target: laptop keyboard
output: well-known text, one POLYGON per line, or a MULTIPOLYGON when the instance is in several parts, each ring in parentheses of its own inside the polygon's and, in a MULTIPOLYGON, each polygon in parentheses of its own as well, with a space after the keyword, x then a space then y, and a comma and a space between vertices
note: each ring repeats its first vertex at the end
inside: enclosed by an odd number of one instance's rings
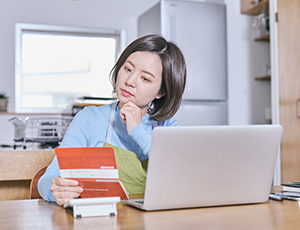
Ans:
POLYGON ((135 203, 144 204, 144 200, 137 200, 139 201, 135 201, 135 203))

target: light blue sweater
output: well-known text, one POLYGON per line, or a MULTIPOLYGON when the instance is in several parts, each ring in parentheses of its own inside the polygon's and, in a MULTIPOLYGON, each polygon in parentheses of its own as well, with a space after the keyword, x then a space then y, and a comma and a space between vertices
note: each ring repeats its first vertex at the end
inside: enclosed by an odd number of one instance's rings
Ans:
MULTIPOLYGON (((106 140, 106 136, 108 128, 110 115, 113 104, 98 107, 92 106, 86 107, 75 116, 68 128, 60 147, 103 147, 106 140)), ((114 124, 110 144, 135 152, 139 157, 141 161, 148 159, 151 144, 152 128, 152 122, 148 114, 142 117, 142 123, 137 126, 128 134, 127 132, 126 125, 122 120, 119 114, 120 111, 118 107, 114 119, 114 124)), ((38 183, 38 189, 40 194, 44 200, 56 202, 50 190, 52 179, 60 175, 58 163, 56 157, 55 157, 47 169, 45 173, 40 179, 38 183)), ((174 119, 172 118, 163 122, 158 122, 157 126, 177 126, 180 124, 174 119)))

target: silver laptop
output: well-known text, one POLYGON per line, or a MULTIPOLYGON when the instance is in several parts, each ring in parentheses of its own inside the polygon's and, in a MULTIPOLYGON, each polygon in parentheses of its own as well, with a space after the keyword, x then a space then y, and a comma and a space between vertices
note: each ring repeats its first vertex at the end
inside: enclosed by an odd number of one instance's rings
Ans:
POLYGON ((124 202, 144 210, 161 210, 200 207, 260 203, 268 200, 281 139, 282 131, 282 125, 248 125, 246 126, 192 126, 170 127, 156 127, 153 132, 144 199, 140 200, 129 200, 124 202))

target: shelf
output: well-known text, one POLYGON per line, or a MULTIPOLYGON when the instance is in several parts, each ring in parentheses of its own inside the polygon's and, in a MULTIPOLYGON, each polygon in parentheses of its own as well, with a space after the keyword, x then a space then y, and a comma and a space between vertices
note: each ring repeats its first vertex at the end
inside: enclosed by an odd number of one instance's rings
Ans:
POLYGON ((269 41, 270 39, 270 35, 268 34, 266 35, 265 35, 261 37, 255 38, 254 41, 269 41))
POLYGON ((270 81, 271 80, 271 76, 269 75, 265 75, 267 76, 256 77, 255 80, 266 81, 270 81))
POLYGON ((269 11, 268 10, 269 6, 269 0, 262 0, 258 3, 255 3, 254 0, 251 1, 247 0, 241 0, 241 13, 243 14, 254 15, 258 15, 264 11, 265 10, 269 11))

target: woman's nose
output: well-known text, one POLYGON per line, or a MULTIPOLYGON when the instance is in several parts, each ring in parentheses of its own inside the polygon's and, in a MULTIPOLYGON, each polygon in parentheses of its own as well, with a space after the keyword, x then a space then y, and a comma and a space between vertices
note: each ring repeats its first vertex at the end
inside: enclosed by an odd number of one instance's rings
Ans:
POLYGON ((126 81, 126 84, 132 87, 135 87, 137 82, 137 78, 138 79, 136 74, 134 73, 133 73, 129 75, 126 81))

